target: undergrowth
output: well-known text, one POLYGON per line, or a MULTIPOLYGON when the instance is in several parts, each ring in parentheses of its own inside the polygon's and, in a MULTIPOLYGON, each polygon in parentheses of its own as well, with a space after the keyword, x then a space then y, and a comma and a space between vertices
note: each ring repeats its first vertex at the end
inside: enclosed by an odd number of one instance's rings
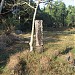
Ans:
POLYGON ((75 49, 74 40, 75 42, 74 38, 74 34, 70 34, 66 35, 62 34, 63 35, 59 34, 54 35, 56 34, 55 33, 51 33, 51 31, 49 35, 49 31, 48 33, 45 33, 44 38, 45 38, 44 43, 44 52, 40 54, 36 52, 32 51, 31 53, 28 49, 25 49, 24 51, 17 53, 17 55, 15 54, 10 56, 9 59, 10 59, 6 64, 6 65, 2 71, 2 66, 0 69, 0 73, 1 71, 4 72, 0 75, 14 75, 13 73, 15 72, 15 71, 14 67, 13 69, 12 66, 16 67, 16 74, 14 74, 16 75, 18 74, 19 75, 75 75, 75 65, 72 61, 71 64, 69 60, 68 62, 68 58, 69 56, 72 57, 68 54, 72 54, 73 58, 74 57, 73 59, 75 60, 75 49), (11 62, 13 62, 13 60, 17 62, 15 65, 11 62), (9 65, 11 66, 8 66, 9 65))

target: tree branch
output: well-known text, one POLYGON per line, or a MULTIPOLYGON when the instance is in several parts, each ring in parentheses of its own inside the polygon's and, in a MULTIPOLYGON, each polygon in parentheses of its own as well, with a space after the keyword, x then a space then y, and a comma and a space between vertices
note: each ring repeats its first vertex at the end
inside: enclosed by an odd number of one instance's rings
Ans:
POLYGON ((41 0, 38 0, 38 3, 37 4, 34 12, 32 25, 31 37, 29 45, 30 45, 30 51, 33 51, 33 44, 34 32, 34 25, 36 24, 34 24, 36 16, 37 11, 40 1, 41 0))
POLYGON ((3 7, 4 1, 4 0, 2 0, 0 4, 0 15, 3 7))
POLYGON ((26 2, 22 2, 24 3, 19 3, 12 5, 14 6, 18 5, 22 5, 26 4, 33 9, 36 9, 34 7, 26 2))

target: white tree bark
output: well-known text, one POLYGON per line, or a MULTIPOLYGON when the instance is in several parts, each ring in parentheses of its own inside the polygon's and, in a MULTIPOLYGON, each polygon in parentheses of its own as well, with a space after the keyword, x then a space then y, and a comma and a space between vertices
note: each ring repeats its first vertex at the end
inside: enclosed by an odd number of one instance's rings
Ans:
POLYGON ((38 6, 40 2, 40 0, 38 0, 38 2, 36 6, 35 11, 33 17, 32 28, 31 37, 29 45, 30 45, 30 51, 34 50, 33 49, 33 43, 34 31, 34 24, 37 11, 38 6))
POLYGON ((30 6, 30 1, 32 0, 29 0, 29 4, 30 6))
POLYGON ((3 7, 4 1, 5 0, 2 0, 0 4, 0 14, 1 12, 3 7))

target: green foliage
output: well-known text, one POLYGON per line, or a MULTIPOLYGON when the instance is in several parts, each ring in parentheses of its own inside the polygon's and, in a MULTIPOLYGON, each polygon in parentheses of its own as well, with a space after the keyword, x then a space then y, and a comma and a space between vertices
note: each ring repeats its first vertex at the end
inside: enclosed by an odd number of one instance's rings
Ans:
MULTIPOLYGON (((54 3, 52 0, 48 0, 44 2, 46 2, 46 7, 44 7, 44 10, 40 10, 38 6, 38 11, 36 17, 36 19, 42 19, 44 23, 44 28, 47 29, 50 27, 56 28, 69 27, 75 27, 75 8, 74 6, 70 6, 66 7, 66 6, 63 2, 59 1, 61 2, 55 1, 54 3)), ((13 0, 12 1, 12 3, 10 0, 6 0, 6 3, 3 8, 2 13, 3 13, 5 14, 3 14, 1 15, 0 22, 0 29, 4 29, 8 27, 9 26, 15 26, 16 29, 19 29, 23 31, 31 31, 32 20, 34 12, 34 9, 31 8, 27 5, 26 4, 24 5, 19 6, 18 4, 18 6, 14 6, 13 8, 14 10, 9 12, 8 11, 11 10, 12 7, 14 3, 13 0), (9 13, 4 13, 6 12, 7 12, 9 13)), ((22 3, 24 1, 28 2, 28 0, 20 0, 22 1, 18 0, 15 0, 15 3, 21 2, 22 3)), ((36 4, 32 1, 31 0, 31 5, 35 7, 36 4)))
MULTIPOLYGON (((1 13, 0 24, 2 25, 0 27, 1 29, 7 29, 8 27, 15 26, 15 29, 19 29, 23 31, 31 31, 32 19, 33 18, 33 12, 34 12, 34 9, 31 8, 28 5, 25 4, 25 5, 22 5, 20 6, 20 5, 16 6, 13 7, 13 2, 11 2, 10 0, 9 1, 7 0, 5 5, 4 5, 4 8, 3 7, 2 14, 1 13), (12 7, 13 7, 13 8, 12 7), (9 12, 10 11, 10 12, 9 12)), ((31 2, 31 4, 32 6, 35 6, 35 3, 31 2)), ((15 0, 15 3, 18 3, 19 2, 19 0, 15 0)), ((24 1, 24 0, 20 1, 21 2, 23 3, 22 1, 24 1)), ((25 1, 28 2, 28 0, 25 1)))
POLYGON ((71 26, 75 26, 75 7, 74 6, 70 6, 67 8, 68 14, 66 20, 67 20, 67 24, 71 27, 71 26))
MULTIPOLYGON (((66 7, 66 6, 63 2, 59 1, 61 2, 55 1, 54 3, 52 2, 48 3, 47 5, 41 13, 41 14, 38 15, 41 16, 44 21, 45 25, 45 27, 48 27, 46 28, 51 27, 56 27, 54 28, 61 27, 66 27, 71 26, 71 27, 75 26, 75 14, 74 16, 75 11, 75 7, 73 6, 66 7), (45 16, 45 14, 46 14, 46 15, 45 16)), ((40 17, 39 18, 40 20, 40 17)))

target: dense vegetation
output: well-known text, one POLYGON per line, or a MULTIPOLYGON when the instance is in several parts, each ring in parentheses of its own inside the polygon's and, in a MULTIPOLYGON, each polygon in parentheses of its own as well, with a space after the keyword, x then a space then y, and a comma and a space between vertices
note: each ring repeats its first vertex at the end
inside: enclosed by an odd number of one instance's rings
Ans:
MULTIPOLYGON (((14 71, 16 75, 17 75, 17 73, 21 75, 21 74, 24 75, 68 75, 66 74, 71 75, 75 75, 75 46, 74 42, 75 44, 74 40, 75 42, 74 36, 75 34, 71 34, 70 32, 68 33, 67 31, 63 32, 64 31, 58 32, 59 31, 55 32, 53 32, 47 31, 49 32, 44 32, 44 50, 45 50, 44 52, 40 54, 36 52, 32 51, 31 53, 29 50, 29 46, 26 44, 17 44, 12 47, 11 45, 10 49, 12 50, 7 50, 3 53, 0 56, 1 59, 3 59, 3 63, 7 62, 6 64, 2 64, 2 66, 0 65, 1 66, 0 69, 0 73, 3 73, 0 75, 10 75, 10 74, 14 75, 14 71)), ((26 37, 30 36, 30 34, 26 34, 24 35, 23 33, 23 36, 27 36, 26 37)))
MULTIPOLYGON (((42 19, 44 22, 44 28, 46 29, 51 27, 55 28, 68 27, 75 27, 75 7, 70 5, 71 6, 66 7, 66 5, 62 2, 60 1, 59 3, 58 1, 54 2, 53 1, 47 2, 47 1, 45 2, 46 6, 42 9, 41 10, 39 6, 37 14, 36 19, 42 19)), ((19 29, 23 31, 31 31, 32 20, 34 11, 35 10, 29 7, 29 6, 25 4, 23 5, 17 5, 19 6, 15 5, 15 6, 12 5, 19 2, 19 0, 15 0, 15 3, 13 0, 11 1, 5 0, 5 5, 3 7, 2 14, 0 16, 1 16, 0 23, 1 24, 0 27, 1 29, 5 29, 6 27, 15 26, 16 29, 19 29)), ((32 4, 35 8, 35 3, 32 1, 31 0, 31 6, 32 4)), ((24 0, 21 0, 20 3, 23 3, 24 0)))
MULTIPOLYGON (((43 32, 43 44, 44 42, 43 49, 44 50, 42 53, 38 53, 36 50, 35 45, 35 35, 33 41, 34 42, 33 47, 34 45, 34 50, 31 52, 30 53, 29 46, 30 38, 31 34, 30 34, 32 26, 33 17, 35 9, 34 8, 36 7, 36 3, 32 0, 4 0, 4 4, 1 12, 0 13, 0 75, 75 75, 75 6, 69 5, 71 6, 66 7, 66 5, 61 1, 55 1, 55 2, 52 0, 42 0, 45 5, 41 10, 39 5, 36 16, 36 20, 43 20, 44 31, 43 32), (29 6, 32 5, 33 7, 29 6), (27 3, 24 3, 25 2, 27 3)), ((2 0, 0 0, 1 3, 2 0)))

